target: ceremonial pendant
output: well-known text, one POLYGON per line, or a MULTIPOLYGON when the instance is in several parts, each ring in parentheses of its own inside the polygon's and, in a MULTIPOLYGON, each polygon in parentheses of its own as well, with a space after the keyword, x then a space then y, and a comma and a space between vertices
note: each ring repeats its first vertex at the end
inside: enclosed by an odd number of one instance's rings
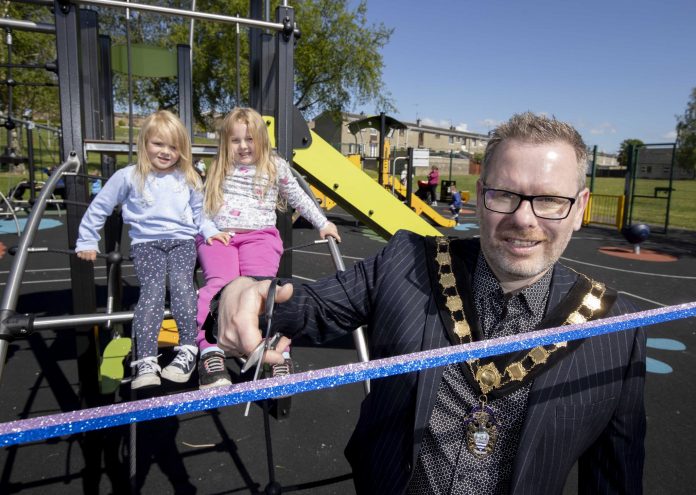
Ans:
POLYGON ((470 452, 476 456, 482 458, 487 456, 493 452, 498 435, 495 417, 492 409, 487 406, 482 404, 473 408, 466 422, 467 447, 470 452))

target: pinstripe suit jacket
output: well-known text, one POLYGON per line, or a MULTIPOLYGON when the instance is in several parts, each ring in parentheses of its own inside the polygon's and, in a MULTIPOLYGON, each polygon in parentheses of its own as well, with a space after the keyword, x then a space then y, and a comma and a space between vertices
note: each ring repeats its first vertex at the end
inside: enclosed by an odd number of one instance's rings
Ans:
MULTIPOLYGON (((641 329, 610 334, 585 340, 576 350, 536 377, 529 395, 528 408, 515 462, 511 487, 514 494, 561 494, 570 468, 579 460, 579 493, 641 493, 645 427, 643 392, 645 365, 645 336, 641 329)), ((446 346, 449 342, 433 296, 435 284, 427 268, 424 238, 401 230, 379 254, 331 278, 297 288, 292 300, 275 308, 274 326, 287 335, 305 334, 320 342, 367 324, 371 358, 382 358, 446 346)), ((443 369, 437 368, 372 381, 371 392, 362 403, 359 421, 345 453, 352 466, 356 489, 359 494, 403 494, 419 452, 422 436, 433 408, 443 369)), ((554 268, 548 309, 558 304, 576 280, 577 274, 557 263, 554 268)), ((619 298, 609 315, 623 314, 634 309, 619 298)))

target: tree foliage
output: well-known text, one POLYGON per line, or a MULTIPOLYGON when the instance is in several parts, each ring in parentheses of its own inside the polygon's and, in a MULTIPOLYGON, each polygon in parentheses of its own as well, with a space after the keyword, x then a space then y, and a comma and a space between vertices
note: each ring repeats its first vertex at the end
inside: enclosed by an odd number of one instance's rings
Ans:
POLYGON ((629 160, 629 156, 628 151, 630 146, 636 147, 644 144, 644 142, 639 139, 625 139, 621 144, 619 154, 617 158, 619 165, 624 167, 628 166, 629 160))
POLYGON ((367 15, 367 2, 363 0, 352 10, 348 10, 346 0, 315 0, 297 3, 296 19, 303 33, 296 51, 296 104, 301 111, 314 115, 325 110, 335 112, 351 109, 353 105, 374 102, 376 112, 395 110, 390 98, 381 81, 384 63, 379 50, 387 44, 393 31, 382 24, 369 26, 367 15))
MULTIPOLYGON (((27 111, 31 111, 34 117, 57 120, 59 108, 58 87, 40 85, 48 83, 57 83, 56 74, 45 69, 12 68, 8 73, 8 68, 2 68, 2 80, 7 80, 9 75, 17 83, 12 89, 12 116, 19 118, 27 111), (27 85, 23 83, 30 83, 34 85, 27 85)), ((55 41, 54 35, 16 30, 11 30, 9 40, 7 31, 3 31, 3 43, 0 49, 0 62, 7 65, 9 52, 8 43, 11 39, 11 64, 28 64, 44 66, 48 63, 54 63, 56 58, 55 41)), ((29 4, 10 3, 5 5, 3 15, 11 19, 28 20, 41 23, 54 24, 54 17, 48 8, 29 4)), ((3 85, 0 95, 0 105, 5 116, 9 109, 9 91, 7 85, 3 85)))
POLYGON ((677 164, 682 168, 688 170, 696 169, 696 88, 693 87, 687 107, 683 115, 677 117, 677 125, 676 129, 677 135, 677 164))
MULTIPOLYGON (((391 111, 395 109, 382 81, 383 59, 380 50, 388 41, 393 31, 382 24, 369 24, 366 0, 303 0, 292 3, 301 36, 295 47, 295 102, 308 119, 326 110, 338 112, 373 102, 376 110, 391 111)), ((194 24, 192 77, 194 118, 200 124, 210 126, 212 115, 226 112, 236 105, 248 103, 249 81, 249 52, 248 29, 240 25, 239 36, 234 24, 196 20, 194 24), (239 74, 237 70, 237 41, 240 53, 239 74), (240 87, 240 99, 236 96, 238 80, 240 87)), ((128 36, 131 43, 144 43, 175 50, 177 44, 189 44, 191 19, 131 10, 129 22, 123 9, 90 6, 82 7, 98 11, 100 34, 110 35, 112 44, 125 44, 128 36)), ((132 77, 132 103, 136 113, 147 113, 158 108, 176 109, 178 102, 178 86, 176 78, 150 78, 132 77)), ((37 33, 17 33, 13 61, 27 63, 41 63, 55 59, 55 40, 53 36, 37 33)), ((56 88, 43 88, 39 90, 15 90, 18 108, 29 108, 58 114, 58 93, 56 88)), ((249 0, 197 0, 195 9, 202 12, 249 17, 249 0)), ((53 24, 53 17, 48 8, 19 3, 10 5, 9 17, 53 24)), ((128 110, 129 94, 126 74, 114 73, 113 80, 116 111, 128 110)), ((158 0, 157 5, 189 10, 192 6, 190 0, 158 0)), ((273 22, 279 0, 272 0, 270 17, 273 22)), ((43 80, 57 80, 49 73, 40 75, 43 80)), ((31 77, 39 79, 39 71, 31 71, 31 77)))

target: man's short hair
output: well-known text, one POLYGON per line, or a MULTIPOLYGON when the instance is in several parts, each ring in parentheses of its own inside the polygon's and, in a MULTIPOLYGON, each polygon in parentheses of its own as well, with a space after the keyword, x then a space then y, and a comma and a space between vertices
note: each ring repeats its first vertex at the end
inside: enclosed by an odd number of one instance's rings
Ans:
POLYGON ((518 140, 525 143, 542 144, 560 141, 568 144, 574 149, 578 166, 577 172, 579 189, 585 188, 587 165, 587 148, 580 134, 572 125, 558 120, 554 117, 549 117, 542 115, 535 115, 532 111, 513 115, 508 121, 500 125, 492 131, 484 155, 481 177, 484 183, 488 169, 498 145, 505 140, 518 140))

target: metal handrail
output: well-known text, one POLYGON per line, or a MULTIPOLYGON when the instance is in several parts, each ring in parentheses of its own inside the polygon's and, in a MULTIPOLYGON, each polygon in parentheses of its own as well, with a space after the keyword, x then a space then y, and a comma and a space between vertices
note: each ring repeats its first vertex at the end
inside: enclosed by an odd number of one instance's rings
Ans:
POLYGON ((80 162, 73 150, 66 161, 60 165, 54 173, 48 179, 31 211, 20 239, 19 245, 10 270, 0 306, 0 380, 1 382, 8 348, 8 341, 12 335, 10 329, 7 325, 6 320, 14 315, 16 308, 19 292, 28 256, 29 249, 33 242, 48 201, 59 181, 66 172, 79 172, 80 162))
MULTIPOLYGON (((358 357, 361 362, 369 362, 369 349, 363 325, 354 330, 352 334, 358 357)), ((337 271, 341 272, 345 270, 345 266, 336 240, 332 237, 328 237, 328 245, 331 256, 337 271)), ((291 167, 291 171, 301 187, 310 198, 316 199, 308 184, 298 171, 291 167)), ((366 379, 363 383, 366 396, 370 392, 370 381, 366 379)))

